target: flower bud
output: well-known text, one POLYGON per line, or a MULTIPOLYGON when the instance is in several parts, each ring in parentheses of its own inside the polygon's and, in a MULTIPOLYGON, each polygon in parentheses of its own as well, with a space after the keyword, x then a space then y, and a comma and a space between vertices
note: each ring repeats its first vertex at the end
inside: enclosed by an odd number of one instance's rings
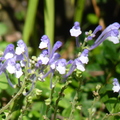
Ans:
POLYGON ((32 97, 30 96, 28 96, 27 101, 28 103, 32 103, 32 97))
POLYGON ((36 89, 35 92, 36 95, 39 96, 42 94, 42 90, 36 89))
POLYGON ((50 99, 46 99, 45 102, 46 105, 50 105, 51 101, 50 99))

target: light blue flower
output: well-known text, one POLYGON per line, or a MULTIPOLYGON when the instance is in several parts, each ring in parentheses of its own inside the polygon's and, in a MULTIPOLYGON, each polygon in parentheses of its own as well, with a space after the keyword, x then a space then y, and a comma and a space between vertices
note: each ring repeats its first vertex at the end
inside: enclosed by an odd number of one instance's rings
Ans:
POLYGON ((112 87, 113 92, 119 92, 120 94, 120 85, 117 78, 114 78, 113 81, 113 89, 112 87))
POLYGON ((70 32, 71 36, 76 37, 76 46, 79 47, 80 47, 79 38, 79 36, 82 32, 80 27, 80 23, 78 22, 74 22, 74 26, 73 26, 71 30, 70 28, 70 32))
POLYGON ((24 40, 20 40, 17 42, 17 46, 15 52, 17 55, 20 55, 26 52, 26 44, 22 41, 24 40))
POLYGON ((89 50, 88 49, 84 49, 79 58, 78 56, 78 58, 83 64, 87 64, 89 60, 88 57, 89 50))
POLYGON ((41 43, 40 41, 39 48, 41 49, 46 48, 50 45, 50 41, 47 35, 43 35, 41 38, 41 43))
POLYGON ((79 22, 75 22, 73 27, 72 28, 71 30, 70 28, 70 32, 71 36, 76 37, 77 37, 82 33, 79 22))
POLYGON ((45 51, 44 49, 40 55, 39 55, 37 59, 39 61, 40 59, 43 65, 47 65, 49 61, 48 54, 48 50, 46 48, 45 51))
POLYGON ((96 33, 102 30, 102 26, 98 25, 93 32, 92 34, 92 31, 86 32, 85 33, 88 37, 87 36, 86 41, 92 40, 96 35, 96 33))
MULTIPOLYGON (((114 23, 108 26, 100 35, 96 40, 92 46, 90 46, 89 50, 91 50, 95 48, 99 45, 105 40, 110 37, 116 37, 117 38, 119 34, 119 32, 120 24, 116 22, 117 23, 114 23)), ((118 41, 116 41, 116 39, 111 40, 113 39, 110 40, 114 43, 118 43, 118 41)))
POLYGON ((67 62, 66 64, 66 59, 59 59, 56 63, 56 70, 61 74, 65 74, 66 72, 66 68, 67 62))
POLYGON ((23 74, 23 72, 21 68, 21 65, 18 63, 16 63, 15 68, 16 68, 15 75, 16 78, 20 78, 23 74))
POLYGON ((62 46, 62 42, 61 41, 57 41, 54 45, 50 54, 50 59, 51 59, 56 51, 62 46))
POLYGON ((13 57, 15 53, 14 49, 14 45, 13 44, 9 44, 6 48, 4 52, 3 57, 6 59, 12 58, 13 57))

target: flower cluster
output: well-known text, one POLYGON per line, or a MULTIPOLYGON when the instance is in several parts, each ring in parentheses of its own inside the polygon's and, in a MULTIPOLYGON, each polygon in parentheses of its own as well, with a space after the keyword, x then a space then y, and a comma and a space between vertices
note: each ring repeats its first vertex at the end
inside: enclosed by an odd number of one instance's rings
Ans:
MULTIPOLYGON (((37 80, 36 79, 45 81, 44 80, 44 78, 48 76, 50 73, 52 77, 57 71, 57 74, 60 74, 62 79, 65 80, 70 76, 75 69, 82 71, 82 72, 85 71, 85 64, 88 64, 89 61, 88 56, 89 52, 95 48, 99 45, 106 39, 107 39, 113 42, 114 44, 119 43, 119 32, 120 24, 116 22, 110 25, 104 30, 102 32, 99 36, 95 41, 93 45, 89 46, 83 46, 82 49, 81 54, 77 55, 79 56, 73 60, 66 61, 68 60, 61 58, 60 54, 56 51, 62 46, 62 42, 61 41, 57 41, 52 48, 52 45, 51 47, 50 40, 47 35, 43 35, 40 42, 39 47, 42 51, 40 55, 35 59, 35 58, 29 59, 28 50, 26 44, 22 41, 24 40, 20 40, 17 42, 17 46, 15 50, 13 44, 8 45, 5 50, 3 54, 4 55, 0 57, 0 74, 5 73, 6 76, 10 85, 13 86, 10 80, 9 79, 8 72, 9 74, 13 74, 19 79, 24 73, 24 69, 26 66, 28 74, 31 74, 29 79, 32 81, 32 85, 34 85, 34 84, 33 80, 37 80)), ((79 35, 82 34, 82 33, 79 22, 75 22, 73 27, 70 30, 71 37, 72 36, 76 38, 76 43, 77 47, 80 47, 79 39, 79 35)), ((102 30, 102 28, 99 24, 99 26, 97 26, 93 32, 91 31, 85 33, 86 35, 84 42, 87 43, 87 41, 91 40, 95 38, 97 32, 102 30)), ((51 82, 51 86, 52 88, 52 84, 51 82)))
POLYGON ((89 51, 88 49, 84 49, 80 56, 74 60, 72 60, 66 61, 66 59, 60 58, 60 54, 56 52, 58 48, 60 48, 62 45, 63 44, 59 41, 57 41, 54 45, 52 49, 49 38, 45 35, 43 35, 41 39, 41 41, 39 47, 39 48, 44 50, 42 52, 37 59, 39 60, 37 61, 41 61, 41 64, 49 66, 50 70, 51 71, 47 71, 49 72, 45 74, 42 78, 44 78, 49 74, 54 72, 57 71, 59 72, 59 74, 63 75, 63 78, 68 77, 74 70, 76 68, 82 71, 85 71, 84 64, 87 64, 88 62, 88 55, 89 51), (71 63, 71 67, 68 73, 66 73, 67 66, 70 65, 71 63))
POLYGON ((8 74, 8 73, 16 75, 14 76, 19 79, 23 74, 22 67, 26 66, 26 61, 25 63, 26 59, 24 58, 28 58, 28 51, 26 45, 23 41, 24 40, 20 40, 17 42, 17 46, 15 51, 14 46, 13 44, 9 44, 6 48, 3 54, 4 55, 0 57, 0 74, 5 73, 6 76, 9 83, 12 87, 14 87, 9 79, 8 74))

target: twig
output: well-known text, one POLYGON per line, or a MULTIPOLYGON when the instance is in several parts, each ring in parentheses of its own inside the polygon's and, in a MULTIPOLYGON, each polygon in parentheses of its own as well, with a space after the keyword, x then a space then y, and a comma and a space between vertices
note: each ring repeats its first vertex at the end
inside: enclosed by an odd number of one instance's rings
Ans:
POLYGON ((109 117, 112 116, 120 116, 120 112, 116 113, 114 113, 106 114, 104 118, 101 120, 104 120, 109 117))

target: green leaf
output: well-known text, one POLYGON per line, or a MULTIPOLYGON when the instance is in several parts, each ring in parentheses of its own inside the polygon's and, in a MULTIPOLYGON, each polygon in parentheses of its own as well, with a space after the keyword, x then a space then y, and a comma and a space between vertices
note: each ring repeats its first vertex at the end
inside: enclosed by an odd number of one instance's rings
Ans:
POLYGON ((107 91, 111 91, 112 89, 113 84, 112 86, 112 84, 108 84, 104 86, 100 89, 100 94, 103 94, 107 92, 107 91))
POLYGON ((44 0, 44 15, 45 29, 45 33, 49 38, 50 40, 50 42, 53 46, 54 40, 54 11, 55 13, 54 8, 54 0, 44 0))
POLYGON ((8 87, 8 82, 7 82, 5 74, 2 73, 0 76, 0 89, 7 89, 8 87))
POLYGON ((93 14, 91 13, 87 15, 87 20, 92 24, 97 24, 99 19, 98 18, 95 14, 93 14))
POLYGON ((69 117, 71 110, 71 106, 70 104, 68 108, 67 106, 67 108, 63 110, 62 115, 65 117, 69 117))
POLYGON ((107 40, 105 40, 103 44, 104 46, 103 50, 104 49, 103 53, 104 57, 108 59, 112 60, 116 61, 114 60, 119 61, 119 57, 120 59, 119 54, 120 54, 117 49, 118 48, 120 44, 114 44, 111 42, 107 40))
POLYGON ((38 4, 39 0, 29 0, 28 5, 27 13, 25 23, 23 30, 23 39, 28 46, 29 40, 29 39, 33 31, 33 27, 34 27, 35 20, 37 9, 38 4))
MULTIPOLYGON (((118 106, 116 104, 117 103, 117 98, 109 98, 105 103, 107 109, 110 113, 114 113, 115 106, 118 106)), ((116 107, 117 110, 120 110, 120 104, 119 107, 116 107)), ((118 112, 118 111, 117 112, 118 112)))
POLYGON ((100 63, 99 65, 96 61, 96 63, 90 64, 87 65, 87 70, 92 71, 94 71, 101 70, 100 63))
POLYGON ((47 80, 43 82, 39 82, 39 80, 36 85, 36 88, 40 89, 41 91, 42 89, 42 96, 47 97, 49 96, 50 92, 50 84, 49 79, 45 79, 47 80))

